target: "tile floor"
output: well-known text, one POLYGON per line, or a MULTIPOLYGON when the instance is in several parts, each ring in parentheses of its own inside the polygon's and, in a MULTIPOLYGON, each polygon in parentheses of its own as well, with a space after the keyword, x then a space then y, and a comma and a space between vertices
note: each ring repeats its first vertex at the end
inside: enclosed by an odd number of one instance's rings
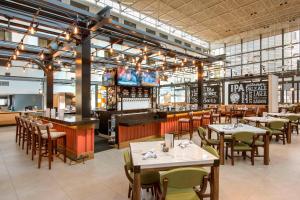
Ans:
MULTIPOLYGON (((127 195, 128 183, 123 170, 122 150, 114 149, 95 154, 95 159, 86 162, 86 164, 69 165, 56 158, 51 171, 48 170, 46 159, 42 164, 42 168, 37 170, 37 159, 33 162, 25 153, 14 141, 14 135, 15 127, 0 127, 0 200, 66 200, 127 200, 127 195)), ((255 161, 255 166, 251 166, 250 161, 240 159, 236 162, 235 166, 231 166, 228 160, 225 166, 220 167, 220 200, 295 200, 300 199, 300 136, 294 134, 292 138, 292 144, 288 145, 284 145, 273 142, 270 147, 271 162, 269 166, 264 166, 262 159, 258 158, 255 161)), ((152 199, 144 191, 144 199, 152 199)), ((199 138, 195 135, 194 141, 199 144, 199 138)))

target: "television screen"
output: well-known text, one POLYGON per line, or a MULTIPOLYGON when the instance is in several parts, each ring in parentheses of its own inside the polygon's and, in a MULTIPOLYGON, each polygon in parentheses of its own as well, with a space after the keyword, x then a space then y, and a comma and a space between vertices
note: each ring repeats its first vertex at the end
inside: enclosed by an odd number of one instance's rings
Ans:
POLYGON ((142 75, 141 79, 142 85, 143 86, 158 86, 158 82, 157 73, 158 72, 152 71, 148 72, 143 72, 142 75))
POLYGON ((115 71, 113 70, 108 70, 104 72, 103 77, 103 85, 106 86, 114 86, 115 84, 115 71))
POLYGON ((117 79, 118 85, 133 86, 138 86, 139 84, 139 77, 135 69, 127 69, 124 67, 119 67, 118 70, 118 77, 117 79))

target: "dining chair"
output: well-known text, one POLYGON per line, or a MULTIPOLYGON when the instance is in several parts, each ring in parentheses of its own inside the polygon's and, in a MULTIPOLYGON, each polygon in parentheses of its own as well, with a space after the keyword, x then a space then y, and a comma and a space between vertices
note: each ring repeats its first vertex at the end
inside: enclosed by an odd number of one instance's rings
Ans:
POLYGON ((220 146, 220 141, 217 139, 210 139, 206 138, 206 130, 204 128, 200 127, 198 127, 198 134, 201 140, 201 148, 204 145, 208 145, 214 147, 216 146, 217 148, 218 150, 220 146))
POLYGON ((239 132, 232 134, 232 141, 229 145, 229 143, 226 144, 226 153, 225 157, 227 160, 227 157, 231 158, 231 164, 234 165, 234 157, 239 157, 239 155, 235 155, 234 152, 242 152, 242 156, 245 160, 247 157, 251 159, 251 164, 254 165, 254 158, 255 148, 254 143, 256 142, 256 138, 254 133, 244 131, 246 132, 239 132), (231 154, 229 155, 228 156, 228 152, 229 146, 231 150, 231 154), (251 152, 251 156, 249 157, 247 154, 247 152, 251 152), (250 144, 246 143, 250 141, 252 141, 252 143, 250 144))
MULTIPOLYGON (((152 195, 156 196, 157 190, 158 190, 160 177, 159 172, 154 172, 148 171, 150 172, 142 172, 141 175, 141 187, 142 189, 146 189, 147 191, 151 190, 152 194, 152 195)), ((128 197, 128 198, 132 198, 132 193, 134 176, 133 171, 133 166, 131 158, 130 152, 131 151, 127 150, 123 152, 123 156, 125 164, 124 166, 125 174, 129 182, 128 197)))
POLYGON ((233 107, 229 106, 225 106, 225 123, 232 123, 232 113, 231 108, 233 107))
POLYGON ((217 106, 215 110, 214 108, 211 113, 212 117, 212 123, 219 123, 220 125, 221 121, 221 112, 217 106))
POLYGON ((216 157, 219 158, 219 154, 217 150, 211 146, 207 145, 203 145, 202 148, 216 157))
POLYGON ((287 138, 287 123, 282 121, 273 121, 267 124, 268 129, 269 127, 270 135, 270 139, 272 139, 273 134, 276 138, 276 141, 282 140, 283 141, 283 145, 285 145, 285 142, 287 138))
MULTIPOLYGON (((16 126, 16 131, 15 142, 18 143, 20 135, 22 131, 21 129, 22 129, 21 125, 20 124, 20 117, 19 116, 15 116, 16 126)), ((19 144, 20 146, 20 143, 19 144)))
POLYGON ((292 133, 295 129, 298 136, 299 134, 299 116, 295 115, 291 115, 286 117, 290 122, 291 128, 292 133))
POLYGON ((190 167, 188 168, 179 168, 167 171, 161 173, 160 180, 161 186, 158 194, 160 200, 195 200, 199 199, 202 200, 210 195, 205 194, 209 177, 209 173, 205 169, 201 168, 194 168, 190 167), (196 187, 201 186, 198 188, 196 187))

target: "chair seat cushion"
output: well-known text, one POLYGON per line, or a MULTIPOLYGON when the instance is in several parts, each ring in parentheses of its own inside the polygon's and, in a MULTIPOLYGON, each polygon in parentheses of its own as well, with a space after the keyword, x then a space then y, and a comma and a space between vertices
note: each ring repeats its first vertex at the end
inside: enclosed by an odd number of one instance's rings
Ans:
POLYGON ((180 117, 179 122, 190 122, 190 119, 188 118, 181 118, 180 117))
POLYGON ((209 143, 216 145, 220 143, 220 141, 216 139, 207 139, 209 143))
POLYGON ((203 115, 203 118, 208 119, 212 116, 209 115, 203 115))
MULTIPOLYGON (((47 134, 47 130, 41 130, 42 135, 43 134, 47 134)), ((50 132, 57 132, 57 130, 55 129, 50 129, 49 128, 50 132)))
MULTIPOLYGON (((50 132, 50 137, 54 139, 57 138, 61 137, 67 134, 64 132, 50 132)), ((48 135, 46 134, 42 134, 42 138, 45 139, 49 138, 48 137, 48 135)))
POLYGON ((237 143, 239 144, 234 145, 233 149, 234 147, 234 150, 239 151, 247 151, 250 150, 248 151, 252 150, 252 146, 251 148, 249 145, 241 143, 237 143))
MULTIPOLYGON (((256 140, 254 145, 257 146, 263 146, 264 144, 264 142, 260 140, 256 140)), ((252 143, 252 141, 245 141, 244 143, 248 144, 249 145, 253 144, 252 143)))
POLYGON ((215 113, 211 115, 214 117, 220 117, 220 114, 219 113, 215 113))
POLYGON ((195 120, 201 120, 203 118, 200 116, 193 116, 192 119, 195 120))
MULTIPOLYGON (((160 175, 159 172, 143 172, 141 175, 141 184, 144 185, 148 185, 156 183, 159 183, 160 179, 160 175)), ((134 175, 131 171, 130 175, 132 178, 133 180, 134 176, 134 175)))
POLYGON ((197 195, 193 189, 194 188, 176 188, 168 187, 166 198, 166 200, 197 200, 199 199, 197 195))
POLYGON ((274 135, 278 135, 283 134, 283 132, 279 130, 273 130, 275 129, 271 130, 271 134, 274 135))

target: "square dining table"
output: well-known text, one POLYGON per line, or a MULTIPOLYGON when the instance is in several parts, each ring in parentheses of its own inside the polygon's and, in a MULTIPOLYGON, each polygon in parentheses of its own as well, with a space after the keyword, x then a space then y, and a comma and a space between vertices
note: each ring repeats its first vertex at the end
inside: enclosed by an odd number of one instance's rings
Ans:
POLYGON ((210 167, 211 179, 211 192, 210 196, 212 200, 219 200, 219 159, 213 155, 203 149, 199 146, 190 141, 187 147, 183 148, 178 145, 183 142, 187 143, 188 140, 174 140, 174 148, 170 148, 168 152, 162 152, 162 145, 163 141, 139 142, 130 143, 131 159, 132 159, 134 175, 133 194, 133 200, 141 200, 141 179, 140 174, 146 171, 160 171, 167 170, 184 167, 210 167), (158 158, 150 158, 144 159, 143 154, 149 151, 154 151, 157 157, 158 158))
POLYGON ((243 119, 250 122, 255 122, 257 127, 261 124, 265 124, 276 121, 281 121, 287 123, 287 143, 290 144, 291 142, 291 124, 289 120, 284 118, 268 116, 264 116, 266 117, 244 117, 243 119))
POLYGON ((224 139, 225 135, 231 135, 235 133, 245 131, 254 133, 258 135, 262 135, 263 136, 264 144, 264 163, 265 165, 269 165, 269 134, 267 130, 253 126, 247 125, 248 124, 243 124, 239 123, 235 128, 234 124, 210 124, 208 127, 208 137, 210 140, 212 131, 216 132, 218 134, 220 141, 220 147, 219 151, 220 157, 220 164, 224 166, 224 142, 225 144, 224 139))

